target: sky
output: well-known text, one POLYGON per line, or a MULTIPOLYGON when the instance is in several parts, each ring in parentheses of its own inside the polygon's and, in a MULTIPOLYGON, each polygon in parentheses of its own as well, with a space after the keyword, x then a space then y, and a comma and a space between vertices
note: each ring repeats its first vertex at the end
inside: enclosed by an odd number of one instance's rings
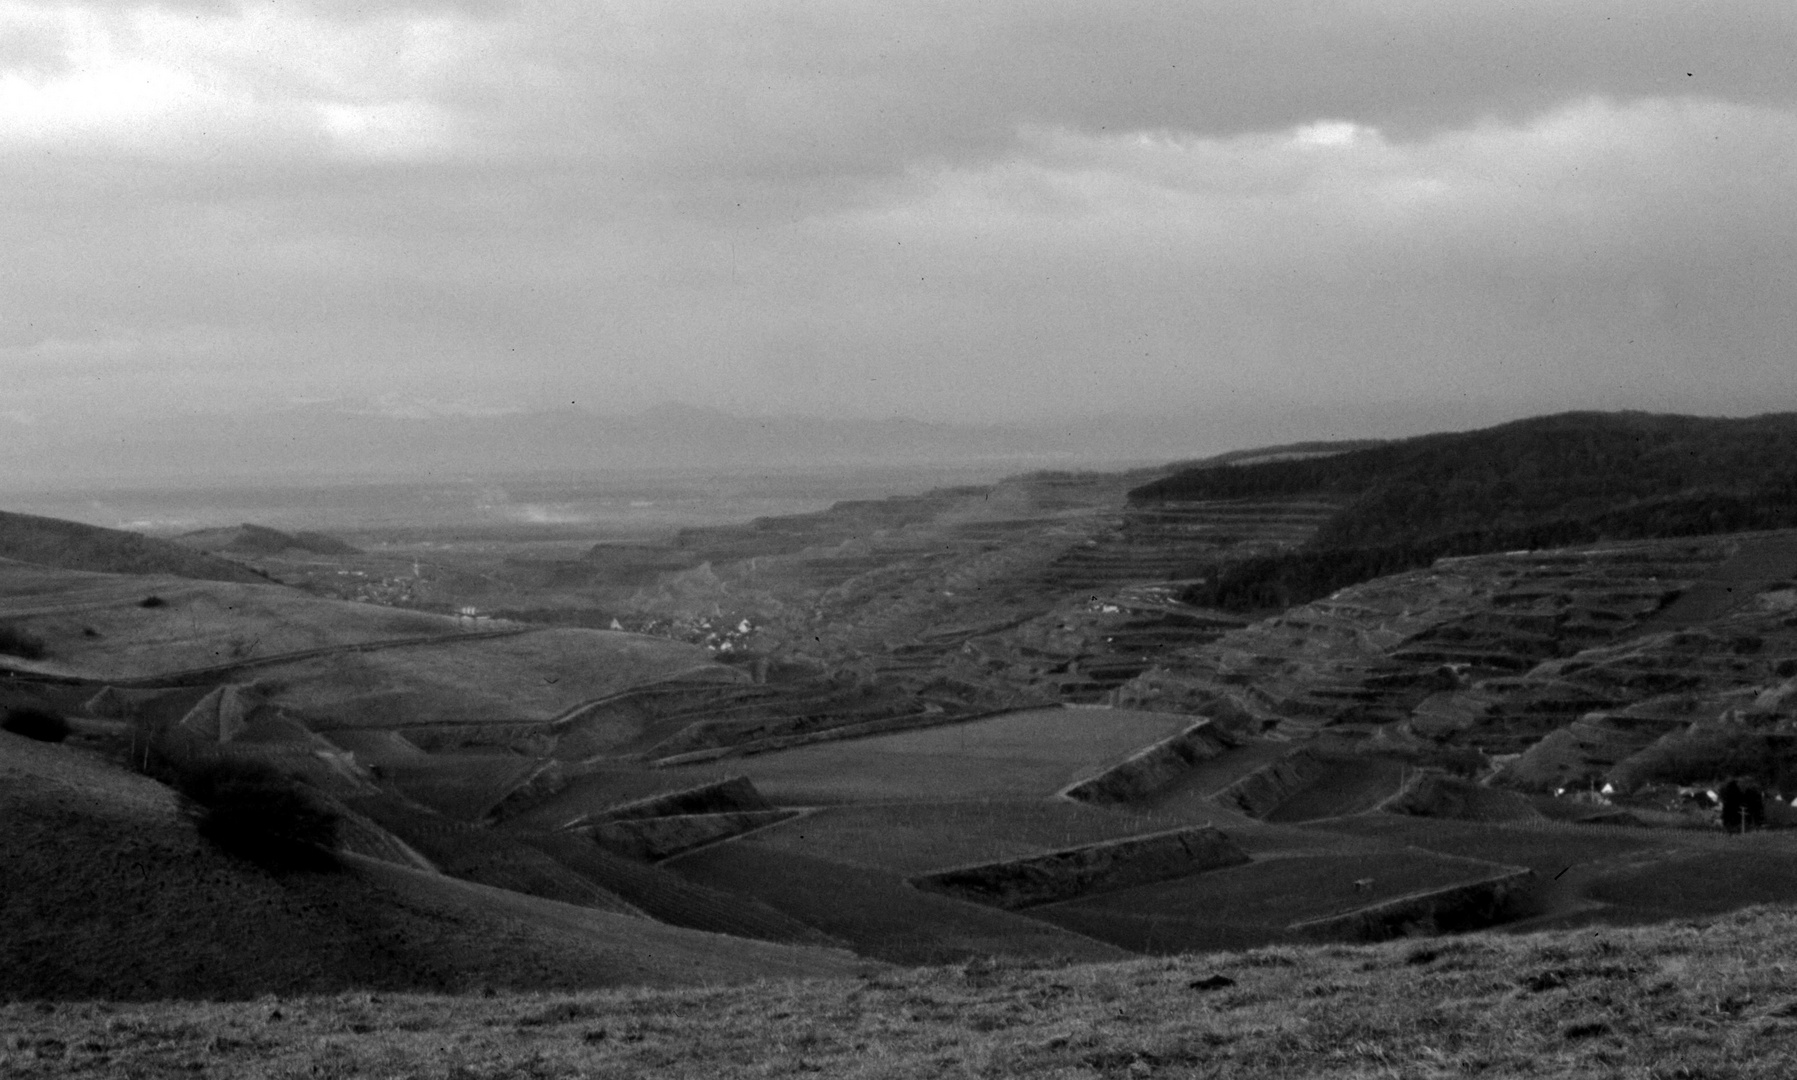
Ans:
POLYGON ((769 3, 760 0, 68 3, 0 2, 0 422, 44 432, 120 420, 329 403, 402 415, 569 408, 625 413, 671 402, 740 413, 976 423, 1120 423, 1149 413, 1313 437, 1405 433, 1575 408, 1743 414, 1797 408, 1797 4, 1784 0, 1175 0, 769 3))

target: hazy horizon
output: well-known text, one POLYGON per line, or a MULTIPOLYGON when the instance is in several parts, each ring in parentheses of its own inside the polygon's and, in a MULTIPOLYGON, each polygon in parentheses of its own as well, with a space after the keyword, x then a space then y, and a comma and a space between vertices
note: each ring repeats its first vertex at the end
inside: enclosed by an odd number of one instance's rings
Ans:
POLYGON ((167 537, 203 530, 249 524, 289 531, 320 531, 350 538, 502 535, 514 541, 571 539, 660 540, 683 527, 741 523, 757 517, 814 512, 840 501, 920 493, 933 488, 999 480, 1006 470, 968 466, 922 466, 831 470, 762 470, 725 474, 709 470, 623 470, 580 474, 361 479, 286 478, 245 484, 211 478, 189 483, 76 484, 11 491, 0 509, 167 537))
MULTIPOLYGON (((1202 454, 1279 441, 1414 435, 1579 408, 1732 415, 1797 409, 1797 66, 1797 7, 1765 0, 1693 5, 1654 0, 1441 5, 1417 0, 1183 4, 1165 2, 533 4, 431 0, 371 4, 0 0, 0 228, 14 267, 0 287, 0 468, 41 478, 279 475, 283 418, 313 408, 420 421, 574 411, 627 418, 671 403, 749 417, 1030 429, 1045 453, 1074 463, 1202 454), (243 433, 215 445, 187 430, 215 422, 243 433)), ((433 460, 371 436, 359 451, 368 472, 431 474, 433 460)))

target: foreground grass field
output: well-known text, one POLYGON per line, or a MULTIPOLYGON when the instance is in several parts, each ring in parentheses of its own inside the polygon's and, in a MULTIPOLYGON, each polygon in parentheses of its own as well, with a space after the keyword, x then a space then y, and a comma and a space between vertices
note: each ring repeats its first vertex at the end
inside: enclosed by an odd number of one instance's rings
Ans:
POLYGON ((1646 929, 1566 932, 1509 938, 1491 935, 1357 947, 1291 948, 1074 967, 999 962, 869 974, 857 980, 768 983, 737 988, 482 996, 355 994, 218 1003, 4 1005, 0 1009, 0 1074, 27 1080, 80 1076, 291 1077, 845 1077, 1438 1077, 1465 1076, 1787 1078, 1797 1054, 1797 915, 1788 909, 1756 909, 1719 919, 1646 929))

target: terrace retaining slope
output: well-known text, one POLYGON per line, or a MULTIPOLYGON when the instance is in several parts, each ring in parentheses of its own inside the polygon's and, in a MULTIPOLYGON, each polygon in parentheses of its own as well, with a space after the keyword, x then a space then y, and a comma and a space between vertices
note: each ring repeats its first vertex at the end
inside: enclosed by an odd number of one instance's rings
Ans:
POLYGON ((1010 910, 1192 875, 1203 871, 1248 863, 1250 857, 1223 833, 1211 826, 1197 826, 1075 847, 1017 859, 951 869, 910 878, 909 883, 919 889, 1010 910))
POLYGON ((681 814, 600 822, 572 830, 587 836, 608 850, 645 861, 656 861, 735 837, 784 821, 801 812, 793 810, 766 810, 718 813, 681 814))
POLYGON ((1537 877, 1531 869, 1500 866, 1501 873, 1483 880, 1407 895, 1340 914, 1291 924, 1287 930, 1313 939, 1330 940, 1376 941, 1402 936, 1471 930, 1490 926, 1521 913, 1537 877))
POLYGON ((1175 735, 1143 748, 1124 760, 1092 777, 1077 782, 1058 793, 1063 798, 1099 805, 1122 804, 1144 800, 1175 783, 1199 762, 1210 759, 1238 744, 1238 740, 1208 719, 1203 719, 1175 735))
POLYGON ((1264 819, 1299 791, 1322 776, 1327 770, 1327 761, 1308 749, 1299 749, 1257 769, 1219 791, 1212 799, 1224 807, 1241 811, 1251 817, 1264 819))
POLYGON ((1540 820, 1543 816, 1525 797, 1516 793, 1482 785, 1474 781, 1432 770, 1422 769, 1411 773, 1399 792, 1383 802, 1377 809, 1390 814, 1487 822, 1540 820))
POLYGON ((563 828, 573 828, 601 823, 667 817, 768 811, 775 809, 746 776, 738 776, 620 804, 571 821, 563 828))
POLYGON ((559 793, 567 787, 569 781, 561 762, 554 759, 545 759, 521 778, 486 812, 485 817, 489 822, 496 823, 526 811, 559 793))

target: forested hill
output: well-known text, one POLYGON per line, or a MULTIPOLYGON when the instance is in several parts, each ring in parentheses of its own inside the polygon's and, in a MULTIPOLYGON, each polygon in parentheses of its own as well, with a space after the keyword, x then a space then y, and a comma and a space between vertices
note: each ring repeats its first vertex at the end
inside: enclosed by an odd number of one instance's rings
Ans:
POLYGON ((1279 607, 1312 599, 1359 580, 1427 564, 1440 556, 1628 538, 1689 535, 1797 526, 1797 414, 1771 414, 1742 420, 1589 411, 1529 419, 1474 432, 1428 435, 1329 457, 1185 470, 1136 489, 1129 495, 1134 502, 1314 495, 1345 497, 1349 501, 1301 551, 1220 568, 1188 597, 1197 602, 1239 610, 1279 607))

